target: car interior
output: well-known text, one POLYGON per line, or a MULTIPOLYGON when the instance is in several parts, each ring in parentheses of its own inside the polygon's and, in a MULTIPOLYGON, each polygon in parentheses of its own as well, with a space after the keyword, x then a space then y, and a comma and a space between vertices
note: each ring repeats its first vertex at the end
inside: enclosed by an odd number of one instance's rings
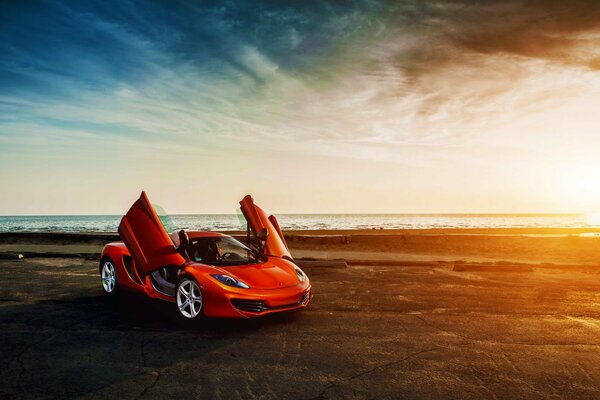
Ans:
POLYGON ((158 292, 168 296, 175 296, 175 292, 178 272, 179 268, 178 266, 167 266, 159 269, 155 271, 150 274, 151 281, 153 286, 158 292))
MULTIPOLYGON (((150 274, 151 282, 153 286, 158 292, 168 296, 175 296, 176 285, 179 268, 178 266, 166 266, 154 271, 150 274)), ((189 238, 186 231, 181 229, 178 233, 179 245, 176 250, 187 260, 191 260, 187 252, 189 245, 189 238)))
MULTIPOLYGON (((190 240, 188 234, 184 229, 178 232, 179 244, 176 249, 186 260, 197 262, 209 265, 226 266, 238 265, 257 262, 256 258, 251 254, 249 249, 241 243, 232 238, 225 238, 203 237, 190 240)), ((179 267, 175 266, 166 266, 155 271, 150 274, 152 285, 159 292, 168 296, 175 296, 176 286, 179 267)))

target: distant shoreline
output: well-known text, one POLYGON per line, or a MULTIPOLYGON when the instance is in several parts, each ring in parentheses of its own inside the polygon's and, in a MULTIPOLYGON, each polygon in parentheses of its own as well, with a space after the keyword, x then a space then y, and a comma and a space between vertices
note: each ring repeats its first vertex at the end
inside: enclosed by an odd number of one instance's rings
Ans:
MULTIPOLYGON (((585 212, 561 213, 537 213, 533 212, 511 213, 462 213, 458 212, 456 213, 277 213, 278 216, 375 216, 373 217, 382 216, 411 217, 411 216, 420 217, 433 217, 437 216, 452 217, 531 217, 576 216, 586 216, 585 212)), ((21 215, 0 215, 0 218, 41 218, 46 217, 55 218, 65 217, 69 218, 78 217, 121 217, 123 214, 23 214, 21 215)), ((226 216, 231 217, 236 217, 237 213, 218 213, 204 214, 184 213, 174 214, 169 213, 168 216, 175 217, 203 216, 214 217, 226 216)))
MULTIPOLYGON (((485 236, 510 235, 567 235, 600 234, 600 227, 565 228, 559 227, 538 228, 522 227, 512 228, 417 228, 393 229, 283 229, 285 236, 330 236, 353 235, 380 235, 384 236, 407 235, 481 235, 485 236)), ((33 237, 37 238, 63 236, 68 237, 86 236, 102 238, 108 236, 118 236, 116 231, 99 232, 95 231, 0 231, 0 239, 5 239, 10 237, 21 238, 33 237)), ((239 230, 223 230, 214 229, 210 230, 233 235, 245 235, 245 231, 239 230)))
MULTIPOLYGON (((546 235, 546 230, 565 229, 571 230, 576 229, 588 232, 600 229, 600 218, 594 215, 572 214, 292 214, 276 214, 283 230, 290 232, 326 232, 344 234, 360 232, 383 231, 390 233, 400 232, 437 233, 447 234, 459 232, 478 234, 506 234, 515 232, 519 234, 525 230, 540 231, 546 235)), ((71 232, 75 233, 88 232, 116 232, 122 216, 114 215, 103 216, 44 216, 0 217, 0 232, 71 232)), ((161 216, 161 221, 170 232, 181 229, 200 230, 235 231, 244 229, 245 221, 241 215, 179 215, 161 216)))
MULTIPOLYGON (((473 229, 456 228, 452 229, 398 229, 310 230, 283 230, 293 258, 333 262, 340 259, 352 265, 376 263, 390 265, 403 265, 407 263, 442 262, 458 264, 471 263, 553 264, 566 266, 585 265, 600 269, 600 228, 515 228, 473 229)), ((55 257, 74 256, 90 259, 97 259, 105 243, 121 240, 116 232, 0 232, 0 257, 55 257)), ((220 231, 243 239, 246 231, 220 231)))

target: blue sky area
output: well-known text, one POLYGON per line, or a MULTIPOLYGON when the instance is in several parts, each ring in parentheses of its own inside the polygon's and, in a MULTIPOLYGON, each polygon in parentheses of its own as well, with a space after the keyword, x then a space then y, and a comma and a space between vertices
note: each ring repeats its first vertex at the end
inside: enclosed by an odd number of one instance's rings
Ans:
POLYGON ((600 146, 600 119, 595 116, 600 99, 600 7, 596 1, 532 1, 525 4, 500 1, 408 1, 364 2, 5 1, 0 4, 0 179, 5 186, 0 193, 0 214, 120 214, 144 190, 171 212, 206 213, 233 212, 238 200, 247 193, 277 212, 593 212, 600 198, 600 171, 596 151, 600 146))

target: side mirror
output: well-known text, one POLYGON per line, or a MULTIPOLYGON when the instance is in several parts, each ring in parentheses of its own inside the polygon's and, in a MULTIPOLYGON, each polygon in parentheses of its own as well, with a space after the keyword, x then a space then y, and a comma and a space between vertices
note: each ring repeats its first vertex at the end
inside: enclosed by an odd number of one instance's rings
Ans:
POLYGON ((181 255, 185 258, 189 260, 191 260, 191 256, 190 258, 188 251, 189 247, 189 237, 186 231, 182 229, 178 232, 179 244, 178 250, 181 255))
POLYGON ((261 241, 264 242, 266 242, 268 238, 268 232, 266 228, 263 228, 262 230, 257 233, 256 238, 261 241))
POLYGON ((266 228, 261 229, 260 231, 255 234, 251 230, 249 224, 247 227, 247 234, 246 238, 248 246, 254 250, 257 254, 259 259, 264 260, 266 259, 264 252, 266 246, 266 242, 268 238, 268 232, 266 228))
POLYGON ((264 228, 250 238, 250 243, 253 243, 253 247, 255 248, 258 253, 258 258, 266 262, 266 258, 264 254, 266 243, 268 236, 268 232, 266 228, 264 228))

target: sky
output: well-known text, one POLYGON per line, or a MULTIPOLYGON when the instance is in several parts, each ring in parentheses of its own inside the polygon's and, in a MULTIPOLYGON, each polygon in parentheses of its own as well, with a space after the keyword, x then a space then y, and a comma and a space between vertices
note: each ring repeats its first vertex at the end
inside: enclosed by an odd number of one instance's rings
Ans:
POLYGON ((0 182, 0 215, 81 214, 122 214, 142 191, 171 213, 233 213, 243 195, 251 193, 258 204, 275 213, 445 213, 600 212, 600 2, 593 0, 535 0, 518 2, 485 0, 439 1, 425 0, 342 2, 255 1, 207 2, 177 1, 8 1, 0 2, 0 182))

